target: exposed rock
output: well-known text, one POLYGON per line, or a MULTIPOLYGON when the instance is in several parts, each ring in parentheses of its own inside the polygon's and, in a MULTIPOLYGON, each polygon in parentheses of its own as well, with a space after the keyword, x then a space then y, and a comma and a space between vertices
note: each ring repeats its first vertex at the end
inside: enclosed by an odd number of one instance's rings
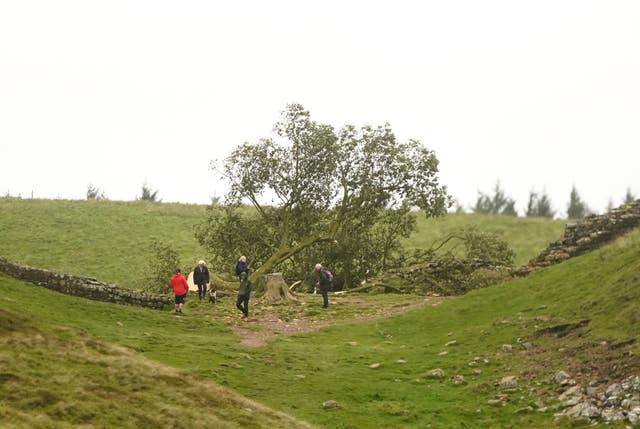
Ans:
POLYGON ((452 379, 453 384, 458 385, 466 384, 466 381, 463 375, 455 375, 452 379))
POLYGON ((510 344, 503 344, 501 350, 506 353, 511 353, 513 350, 513 346, 510 344))
POLYGON ((565 411, 565 415, 569 417, 575 418, 582 417, 592 418, 599 417, 601 414, 600 410, 594 405, 586 401, 578 403, 565 411))
POLYGON ((614 422, 622 420, 625 418, 624 414, 619 410, 612 408, 604 408, 601 412, 601 417, 604 422, 614 422))
POLYGON ((334 400, 330 400, 323 402, 323 405, 322 405, 325 410, 338 408, 339 406, 338 402, 334 400))
POLYGON ((565 401, 568 398, 579 396, 581 396, 581 387, 580 385, 576 385, 571 387, 561 394, 558 399, 561 401, 565 401))
POLYGON ((558 383, 556 384, 561 384, 569 379, 571 377, 566 372, 561 370, 555 373, 552 378, 553 382, 558 383))
POLYGON ((438 368, 430 370, 425 375, 429 378, 435 379, 439 379, 444 378, 446 374, 445 373, 442 369, 438 368))
POLYGON ((640 424, 640 376, 631 376, 618 383, 613 383, 600 389, 595 387, 597 383, 591 381, 588 388, 582 389, 578 386, 569 387, 559 398, 567 408, 556 416, 570 418, 574 424, 589 424, 593 422, 601 421, 609 423, 621 421, 625 421, 634 426, 640 424))
POLYGON ((622 391, 621 387, 618 383, 614 383, 608 387, 607 388, 605 392, 605 394, 609 397, 615 396, 616 397, 621 395, 622 391))
POLYGON ((518 384, 517 381, 517 377, 515 376, 505 376, 498 382, 498 386, 502 389, 511 389, 516 388, 518 384))
POLYGON ((368 368, 375 369, 379 368, 381 364, 379 363, 374 363, 368 366, 370 367, 368 368))
POLYGON ((454 346, 458 345, 458 342, 455 340, 453 340, 448 342, 444 345, 447 346, 454 346))

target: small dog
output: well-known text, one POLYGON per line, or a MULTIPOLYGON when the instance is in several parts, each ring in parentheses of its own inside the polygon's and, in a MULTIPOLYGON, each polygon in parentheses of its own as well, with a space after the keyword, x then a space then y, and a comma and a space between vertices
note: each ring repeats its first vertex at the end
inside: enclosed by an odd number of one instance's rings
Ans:
POLYGON ((215 304, 217 303, 217 291, 212 288, 209 291, 209 302, 215 304))

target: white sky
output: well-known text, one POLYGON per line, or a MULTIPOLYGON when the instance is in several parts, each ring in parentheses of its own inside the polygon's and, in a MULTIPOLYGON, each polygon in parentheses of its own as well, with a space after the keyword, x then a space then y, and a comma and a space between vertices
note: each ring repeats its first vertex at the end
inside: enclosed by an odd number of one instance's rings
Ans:
POLYGON ((211 196, 224 194, 225 187, 209 169, 210 160, 225 157, 235 145, 267 136, 287 103, 299 102, 311 111, 314 120, 338 126, 390 123, 399 139, 417 138, 438 154, 442 181, 466 207, 474 204, 478 191, 491 192, 497 178, 522 212, 531 189, 548 191, 556 210, 564 216, 572 184, 593 209, 603 211, 611 197, 617 206, 630 186, 636 197, 640 192, 640 4, 636 1, 345 1, 302 2, 298 1, 50 1, 0 0, 0 194, 27 197, 84 199, 89 182, 105 191, 110 200, 131 200, 140 195, 144 180, 166 201, 208 203, 211 196))

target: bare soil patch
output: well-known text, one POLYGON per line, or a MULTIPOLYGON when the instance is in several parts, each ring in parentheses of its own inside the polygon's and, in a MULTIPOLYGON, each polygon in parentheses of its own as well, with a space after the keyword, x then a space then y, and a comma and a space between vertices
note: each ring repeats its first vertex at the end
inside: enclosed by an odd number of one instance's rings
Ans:
POLYGON ((321 309, 319 296, 310 295, 303 298, 302 304, 291 304, 273 305, 264 303, 257 299, 253 306, 250 317, 246 320, 239 317, 229 319, 233 332, 241 338, 241 344, 250 347, 259 347, 264 345, 270 340, 278 336, 314 332, 326 327, 342 323, 365 322, 395 316, 421 307, 438 305, 443 302, 444 298, 431 296, 423 297, 410 297, 394 301, 368 299, 358 296, 349 296, 331 297, 329 309, 321 309))

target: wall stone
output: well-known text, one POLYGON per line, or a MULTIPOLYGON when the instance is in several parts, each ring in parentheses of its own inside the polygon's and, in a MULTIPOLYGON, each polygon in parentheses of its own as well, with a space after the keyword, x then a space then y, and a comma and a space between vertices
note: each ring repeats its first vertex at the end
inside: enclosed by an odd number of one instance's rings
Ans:
POLYGON ((161 309, 172 303, 171 297, 167 295, 156 295, 101 282, 93 278, 76 276, 43 269, 35 268, 14 263, 0 256, 0 272, 12 277, 28 282, 62 293, 99 301, 156 309, 161 309))

